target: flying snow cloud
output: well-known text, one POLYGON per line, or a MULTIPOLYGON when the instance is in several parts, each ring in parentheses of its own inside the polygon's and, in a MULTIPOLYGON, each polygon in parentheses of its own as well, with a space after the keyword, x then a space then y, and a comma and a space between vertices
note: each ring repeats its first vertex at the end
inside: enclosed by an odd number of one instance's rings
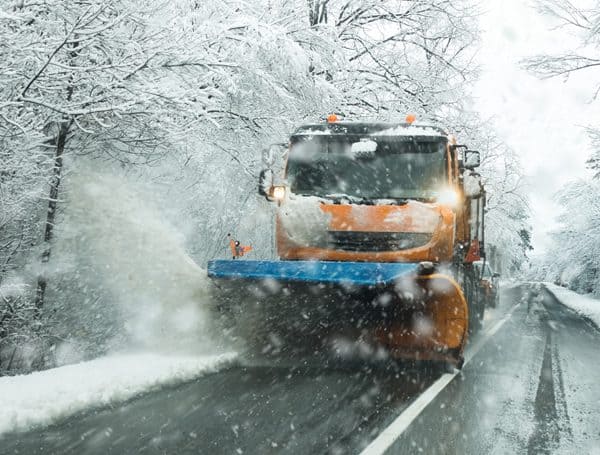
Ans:
POLYGON ((70 179, 70 199, 67 217, 74 241, 72 248, 77 256, 86 255, 92 271, 97 274, 123 320, 122 325, 131 348, 150 350, 186 352, 212 352, 217 348, 206 304, 209 298, 206 272, 192 261, 185 251, 183 236, 165 220, 155 197, 122 178, 84 170, 70 179))

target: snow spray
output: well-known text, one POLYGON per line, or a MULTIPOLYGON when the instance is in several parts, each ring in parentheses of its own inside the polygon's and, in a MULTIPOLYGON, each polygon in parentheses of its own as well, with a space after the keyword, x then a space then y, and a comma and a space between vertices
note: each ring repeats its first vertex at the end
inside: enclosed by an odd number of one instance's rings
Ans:
POLYGON ((99 275, 121 315, 127 341, 133 348, 196 353, 214 352, 218 347, 206 303, 209 296, 206 272, 191 260, 184 250, 184 238, 165 220, 152 195, 118 177, 99 174, 87 171, 70 178, 70 199, 68 209, 69 225, 76 233, 81 249, 77 254, 90 254, 88 260, 99 275))

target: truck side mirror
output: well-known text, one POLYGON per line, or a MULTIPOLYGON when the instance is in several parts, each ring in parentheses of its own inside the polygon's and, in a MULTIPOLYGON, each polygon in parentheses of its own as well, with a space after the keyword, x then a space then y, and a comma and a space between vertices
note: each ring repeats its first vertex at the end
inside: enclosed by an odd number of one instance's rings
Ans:
POLYGON ((276 159, 276 155, 275 151, 273 147, 265 148, 262 152, 262 162, 265 167, 270 168, 275 164, 276 159))
POLYGON ((271 145, 267 148, 262 151, 262 162, 266 168, 273 168, 278 161, 282 161, 286 154, 288 149, 288 145, 284 143, 276 143, 271 145))
POLYGON ((499 274, 501 273, 495 272, 493 274, 494 279, 495 278, 500 278, 501 275, 499 274))
POLYGON ((469 169, 474 169, 480 166, 480 151, 466 150, 465 153, 465 157, 464 168, 469 169))
POLYGON ((259 177, 258 192, 259 195, 264 196, 268 198, 271 192, 271 189, 273 185, 273 170, 269 168, 260 171, 259 177))

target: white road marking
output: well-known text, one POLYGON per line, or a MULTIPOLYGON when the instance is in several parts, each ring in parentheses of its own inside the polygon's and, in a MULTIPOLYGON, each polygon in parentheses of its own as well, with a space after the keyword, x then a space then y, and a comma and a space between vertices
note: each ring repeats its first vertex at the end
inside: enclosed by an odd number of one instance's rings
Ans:
MULTIPOLYGON (((362 451, 360 455, 383 455, 420 414, 437 396, 460 372, 457 370, 453 373, 445 373, 428 388, 409 406, 362 451)), ((485 344, 508 320, 520 303, 517 303, 506 315, 506 316, 485 332, 483 336, 477 340, 472 349, 467 353, 463 367, 472 359, 485 344)))

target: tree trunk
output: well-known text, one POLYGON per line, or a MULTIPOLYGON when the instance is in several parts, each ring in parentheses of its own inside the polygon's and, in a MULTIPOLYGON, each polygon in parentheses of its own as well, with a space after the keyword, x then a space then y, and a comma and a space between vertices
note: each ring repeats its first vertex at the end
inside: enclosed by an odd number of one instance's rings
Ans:
POLYGON ((61 180, 61 175, 63 163, 63 154, 71 122, 64 121, 59 125, 59 130, 54 142, 56 146, 54 159, 53 174, 51 181, 47 214, 45 225, 44 238, 44 249, 41 258, 41 263, 42 269, 38 277, 35 303, 36 313, 36 317, 38 317, 44 304, 45 293, 47 285, 46 268, 50 258, 51 252, 51 242, 55 220, 59 188, 61 180))
POLYGON ((320 24, 327 22, 327 5, 330 0, 308 0, 309 20, 310 26, 314 27, 320 24))

